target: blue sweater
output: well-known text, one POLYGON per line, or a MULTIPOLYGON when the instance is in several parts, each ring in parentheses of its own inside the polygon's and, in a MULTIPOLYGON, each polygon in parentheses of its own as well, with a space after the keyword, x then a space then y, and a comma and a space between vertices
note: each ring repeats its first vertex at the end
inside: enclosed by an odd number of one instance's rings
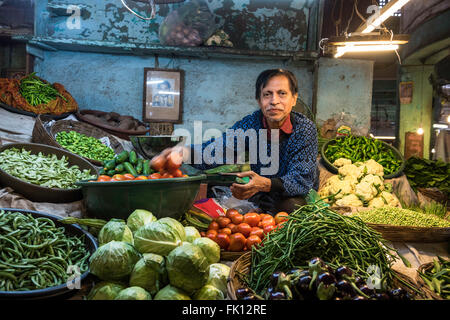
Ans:
MULTIPOLYGON (((277 173, 272 175, 263 175, 272 181, 271 193, 275 192, 284 197, 305 196, 312 188, 317 190, 319 184, 317 163, 316 161, 318 152, 317 135, 315 124, 301 113, 291 112, 291 120, 293 127, 293 132, 290 134, 285 134, 280 131, 279 156, 279 168, 277 173)), ((259 129, 264 129, 262 120, 264 115, 261 110, 257 110, 234 124, 231 129, 241 129, 245 131, 249 129, 254 129, 258 132, 259 129)), ((213 139, 197 146, 193 146, 193 152, 203 152, 207 146, 213 151, 211 156, 215 156, 215 148, 219 147, 225 150, 226 142, 225 132, 221 139, 213 139), (216 144, 210 147, 211 142, 216 144)), ((226 152, 223 151, 224 159, 222 163, 200 164, 193 164, 197 169, 204 170, 212 168, 225 163, 226 152)), ((270 165, 263 165, 258 157, 256 164, 251 164, 251 169, 256 173, 261 175, 261 169, 270 165)), ((271 142, 268 140, 267 153, 270 158, 271 146, 271 142)), ((249 141, 247 139, 246 148, 248 150, 249 141)), ((211 158, 202 160, 211 162, 211 158)), ((259 147, 259 135, 257 135, 258 145, 259 147)))

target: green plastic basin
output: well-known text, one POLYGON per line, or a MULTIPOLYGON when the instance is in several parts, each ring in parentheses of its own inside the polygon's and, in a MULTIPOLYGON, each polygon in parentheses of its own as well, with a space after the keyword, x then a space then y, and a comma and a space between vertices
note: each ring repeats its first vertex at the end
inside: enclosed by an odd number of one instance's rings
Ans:
POLYGON ((206 175, 200 175, 183 178, 178 178, 128 181, 98 182, 78 181, 77 185, 81 186, 84 204, 89 215, 96 218, 108 220, 112 218, 125 219, 136 209, 145 209, 151 211, 157 218, 168 217, 179 219, 192 205, 200 187, 201 182, 206 179, 206 175))

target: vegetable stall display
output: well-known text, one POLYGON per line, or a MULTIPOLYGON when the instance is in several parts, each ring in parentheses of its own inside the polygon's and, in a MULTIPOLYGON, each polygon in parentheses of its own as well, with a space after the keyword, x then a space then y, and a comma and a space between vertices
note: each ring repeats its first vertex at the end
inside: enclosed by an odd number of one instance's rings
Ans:
POLYGON ((19 212, 0 210, 0 246, 1 250, 0 269, 0 291, 25 291, 43 289, 64 284, 70 275, 66 272, 71 264, 79 267, 82 274, 88 270, 88 260, 90 253, 86 248, 83 237, 66 235, 64 227, 57 227, 51 219, 44 217, 34 217, 30 214, 26 214, 19 212))
POLYGON ((350 160, 354 163, 363 162, 367 161, 371 159, 383 166, 384 175, 388 176, 399 171, 402 165, 402 160, 396 155, 391 147, 379 140, 362 136, 348 135, 348 136, 337 138, 324 145, 324 151, 322 148, 322 156, 326 158, 331 163, 335 162, 338 159, 342 158, 350 160))
POLYGON ((59 159, 55 154, 44 155, 40 152, 36 155, 24 149, 10 148, 0 152, 0 168, 7 173, 19 179, 29 183, 45 187, 52 188, 70 189, 77 188, 74 182, 95 178, 89 170, 85 170, 81 171, 77 165, 70 166, 65 155, 59 159))
POLYGON ((418 273, 422 279, 430 289, 444 299, 450 300, 450 261, 443 258, 437 255, 437 259, 434 259, 433 262, 423 265, 419 268, 418 273))
MULTIPOLYGON (((199 232, 190 227, 184 227, 181 223, 174 219, 166 217, 157 220, 150 211, 142 210, 136 210, 129 216, 127 220, 113 219, 105 223, 99 233, 99 239, 101 245, 89 260, 90 272, 101 280, 92 289, 87 298, 91 300, 104 299, 115 300, 221 300, 226 298, 227 292, 226 285, 230 267, 219 263, 220 257, 220 248, 217 243, 207 238, 201 238, 199 232)), ((82 218, 78 223, 84 223, 82 218)))
POLYGON ((417 191, 417 188, 436 188, 443 192, 448 197, 450 194, 450 163, 447 163, 441 160, 431 160, 415 157, 411 157, 406 162, 404 172, 412 188, 417 191))
POLYGON ((86 135, 72 130, 73 131, 61 131, 56 134, 55 139, 62 147, 76 154, 86 158, 98 161, 103 161, 108 160, 114 158, 114 150, 102 143, 99 139, 92 137, 86 135))
POLYGON ((383 174, 384 176, 383 166, 371 159, 367 161, 354 163, 348 159, 340 158, 335 160, 333 164, 338 168, 338 175, 331 176, 319 191, 320 196, 325 197, 324 201, 337 206, 368 207, 395 207, 401 205, 398 199, 392 192, 392 185, 388 183, 384 183, 383 174))

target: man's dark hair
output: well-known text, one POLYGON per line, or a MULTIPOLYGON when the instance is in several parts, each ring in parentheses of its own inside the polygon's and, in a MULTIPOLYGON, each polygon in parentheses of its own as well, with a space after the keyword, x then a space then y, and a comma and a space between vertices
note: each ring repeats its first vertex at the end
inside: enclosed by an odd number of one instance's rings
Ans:
POLYGON ((261 91, 267 84, 270 79, 276 76, 285 76, 289 81, 290 90, 293 95, 298 94, 298 83, 296 78, 294 74, 290 71, 283 69, 270 69, 262 72, 258 77, 256 81, 256 87, 255 96, 258 101, 260 99, 261 91))

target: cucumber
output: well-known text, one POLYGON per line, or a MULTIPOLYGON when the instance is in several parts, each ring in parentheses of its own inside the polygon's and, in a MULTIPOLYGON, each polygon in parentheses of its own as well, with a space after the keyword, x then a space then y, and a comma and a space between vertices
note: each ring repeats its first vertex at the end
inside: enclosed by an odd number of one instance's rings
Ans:
POLYGON ((116 174, 116 172, 113 168, 112 170, 109 170, 105 173, 109 176, 112 176, 116 174))
POLYGON ((128 151, 124 151, 122 152, 116 156, 115 161, 116 159, 116 164, 120 164, 128 160, 129 156, 129 155, 128 151))
POLYGON ((128 173, 133 175, 134 176, 138 176, 138 175, 135 169, 132 164, 128 162, 125 162, 123 163, 125 171, 128 173))
POLYGON ((123 170, 125 169, 123 164, 120 164, 115 167, 115 171, 118 173, 125 171, 123 170))
POLYGON ((98 175, 106 175, 106 171, 103 167, 99 169, 98 175))
POLYGON ((105 163, 104 168, 106 171, 111 170, 112 170, 116 167, 116 163, 114 159, 112 160, 110 160, 105 163))
POLYGON ((137 163, 137 155, 135 151, 130 151, 129 154, 129 163, 133 164, 131 165, 136 165, 137 163))
POLYGON ((143 170, 143 159, 141 158, 140 157, 137 161, 137 163, 135 167, 136 172, 139 174, 141 174, 143 170))
POLYGON ((150 159, 149 161, 148 159, 143 161, 143 169, 142 174, 146 176, 150 175, 150 159))

